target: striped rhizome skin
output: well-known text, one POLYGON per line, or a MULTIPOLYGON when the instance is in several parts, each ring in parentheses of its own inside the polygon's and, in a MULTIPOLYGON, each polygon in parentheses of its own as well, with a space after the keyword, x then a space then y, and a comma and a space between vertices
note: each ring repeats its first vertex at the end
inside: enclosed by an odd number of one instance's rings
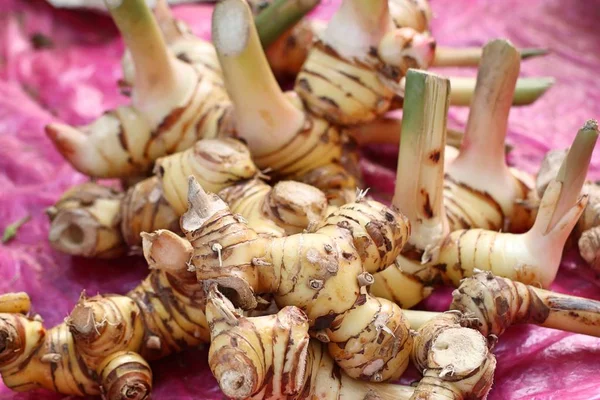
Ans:
POLYGON ((74 187, 67 191, 56 204, 47 210, 51 220, 49 238, 52 247, 64 253, 87 257, 110 258, 141 252, 142 232, 151 232, 162 229, 179 232, 179 218, 187 209, 188 176, 194 176, 206 190, 217 192, 230 204, 234 212, 246 215, 250 226, 261 234, 277 237, 300 232, 322 219, 327 208, 327 199, 321 191, 301 182, 281 181, 272 186, 261 179, 262 175, 252 161, 248 149, 239 140, 228 139, 206 139, 198 141, 193 148, 157 160, 156 172, 157 176, 145 179, 133 185, 125 193, 94 183, 85 183, 74 187))
POLYGON ((307 313, 314 336, 326 343, 330 354, 339 366, 351 377, 372 381, 381 381, 399 377, 407 366, 412 337, 400 308, 392 302, 369 295, 365 288, 373 282, 372 273, 390 264, 406 241, 409 228, 403 216, 377 202, 362 200, 341 207, 322 221, 311 233, 301 233, 281 238, 265 238, 249 228, 245 220, 232 212, 219 197, 205 193, 193 179, 190 183, 190 208, 182 218, 182 228, 187 238, 194 248, 190 264, 195 269, 198 280, 216 282, 236 306, 251 310, 257 305, 256 295, 271 294, 279 307, 298 306, 307 313))

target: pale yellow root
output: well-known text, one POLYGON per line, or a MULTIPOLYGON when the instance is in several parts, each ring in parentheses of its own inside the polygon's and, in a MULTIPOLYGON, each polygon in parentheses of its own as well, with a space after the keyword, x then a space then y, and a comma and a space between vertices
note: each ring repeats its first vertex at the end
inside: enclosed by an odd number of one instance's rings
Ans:
MULTIPOLYGON (((505 219, 511 224, 515 213, 515 204, 526 199, 528 194, 522 184, 516 179, 507 166, 505 152, 505 141, 508 119, 516 84, 520 69, 520 57, 518 51, 507 40, 495 40, 488 43, 484 48, 473 99, 471 103, 468 123, 458 157, 448 166, 447 173, 450 182, 470 190, 481 197, 488 197, 488 203, 475 208, 465 207, 460 198, 456 199, 454 206, 473 210, 470 214, 481 213, 479 219, 498 220, 499 224, 495 226, 475 225, 469 227, 475 227, 495 230, 502 229, 513 232, 509 225, 504 226, 505 219), (501 212, 501 216, 491 210, 489 206, 498 206, 501 212)), ((460 195, 460 191, 456 191, 455 195, 460 195)), ((453 230, 460 229, 457 225, 453 230)))
POLYGON ((0 295, 0 313, 19 314, 25 314, 29 313, 31 306, 31 302, 29 296, 24 292, 18 292, 16 293, 9 293, 0 295))
POLYGON ((150 232, 160 229, 167 229, 179 233, 179 216, 167 200, 163 192, 160 181, 157 177, 152 177, 142 181, 128 189, 123 199, 121 206, 121 222, 120 226, 125 242, 130 248, 129 253, 138 252, 142 241, 141 236, 142 232, 150 232))
POLYGON ((315 398, 327 400, 357 399, 408 399, 413 392, 411 387, 389 384, 371 384, 354 380, 344 374, 327 354, 323 346, 316 341, 309 341, 308 328, 308 319, 302 311, 295 307, 285 307, 275 315, 251 318, 246 318, 237 313, 229 300, 213 289, 210 294, 207 306, 207 317, 211 327, 211 344, 209 352, 209 364, 213 373, 225 395, 234 399, 252 398, 257 399, 298 399, 315 398))
POLYGON ((346 125, 356 125, 372 121, 386 113, 392 106, 392 102, 399 90, 400 80, 409 68, 413 67, 425 68, 433 58, 435 42, 432 38, 409 27, 395 29, 386 0, 363 2, 359 0, 345 0, 332 18, 327 27, 313 47, 297 78, 295 88, 312 112, 322 116, 337 124, 346 125))
MULTIPOLYGON (((89 298, 83 294, 78 303, 64 322, 45 332, 39 317, 30 318, 21 314, 0 313, 0 373, 6 386, 17 391, 27 391, 42 387, 65 395, 86 396, 103 394, 107 400, 148 399, 152 386, 152 374, 147 363, 187 348, 194 347, 209 340, 209 330, 204 311, 206 297, 194 274, 187 269, 185 253, 191 254, 191 245, 168 231, 145 235, 145 253, 151 260, 153 270, 139 285, 126 295, 99 295, 89 298)), ((2 298, 27 300, 21 293, 2 298)), ((23 305, 18 311, 24 311, 23 305)))
POLYGON ((182 215, 188 208, 187 199, 188 188, 187 181, 190 176, 195 177, 204 189, 215 193, 237 182, 252 178, 258 175, 259 170, 252 160, 250 152, 244 144, 234 138, 226 138, 222 139, 207 139, 198 141, 194 146, 184 151, 156 160, 155 172, 159 179, 166 199, 178 215, 182 215))
POLYGON ((93 183, 78 185, 68 190, 56 204, 47 210, 50 220, 49 240, 53 248, 62 252, 77 256, 101 258, 113 258, 128 254, 138 253, 142 240, 140 234, 145 231, 153 231, 157 229, 169 229, 179 233, 178 216, 165 199, 157 177, 152 177, 137 183, 124 193, 93 183))
POLYGON ((299 233, 323 219, 327 208, 327 200, 323 192, 309 185, 293 181, 280 181, 272 187, 260 180, 254 179, 223 189, 218 195, 229 204, 231 211, 244 217, 252 228, 259 234, 274 237, 279 237, 299 233))
POLYGON ((378 253, 377 248, 382 244, 394 259, 406 241, 406 224, 400 215, 374 202, 362 201, 342 207, 343 212, 332 216, 336 221, 327 220, 314 232, 267 240, 248 227, 244 220, 231 214, 224 202, 203 192, 197 185, 190 188, 190 210, 182 218, 182 226, 187 237, 195 248, 191 263, 195 268, 198 280, 215 282, 227 290, 228 297, 237 305, 244 308, 256 307, 255 295, 272 293, 275 300, 280 307, 291 305, 299 307, 306 312, 311 323, 311 329, 320 340, 329 342, 329 350, 339 364, 350 376, 373 381, 379 381, 398 377, 407 366, 407 356, 412 340, 408 330, 408 324, 396 304, 369 296, 364 288, 373 281, 362 263, 378 253), (369 227, 370 215, 376 216, 378 222, 369 227), (357 241, 363 241, 363 252, 358 252, 357 241), (369 213, 361 212, 364 206, 369 213))
POLYGON ((151 168, 154 161, 159 157, 189 148, 200 138, 231 133, 227 113, 229 103, 225 90, 215 82, 214 76, 177 59, 167 50, 155 20, 142 0, 132 0, 110 9, 128 46, 132 51, 136 71, 132 97, 132 105, 111 110, 87 126, 76 127, 55 123, 46 126, 47 134, 61 153, 78 171, 94 177, 111 178, 120 178, 144 174, 151 168))
POLYGON ((453 293, 453 301, 450 309, 458 310, 468 316, 469 326, 479 330, 483 335, 499 337, 510 325, 521 323, 529 323, 570 332, 579 333, 600 337, 600 301, 562 294, 541 289, 505 278, 495 276, 488 272, 476 273, 473 277, 465 279, 453 293))
POLYGON ((579 131, 571 148, 556 177, 547 187, 541 200, 534 225, 530 230, 522 234, 513 234, 481 229, 461 230, 453 232, 447 238, 442 245, 439 258, 436 262, 438 268, 445 271, 445 276, 457 286, 462 278, 472 275, 475 269, 490 271, 496 275, 509 278, 524 283, 547 288, 554 280, 559 266, 566 241, 586 206, 588 197, 580 194, 598 135, 598 127, 595 121, 589 120, 579 131))
POLYGON ((87 257, 112 258, 124 255, 127 249, 121 230, 121 219, 120 210, 124 195, 116 190, 93 183, 86 183, 76 186, 66 191, 58 202, 47 210, 51 223, 49 234, 50 245, 55 249, 68 254, 87 257))
POLYGON ((330 202, 337 206, 353 200, 357 184, 356 167, 348 168, 343 162, 349 158, 346 150, 349 140, 339 127, 322 118, 308 113, 303 102, 294 92, 283 93, 270 70, 248 7, 244 0, 226 0, 217 4, 213 16, 213 38, 224 76, 226 89, 234 106, 232 110, 237 135, 246 142, 258 167, 268 169, 274 178, 299 180, 314 185, 325 192, 330 202))
POLYGON ((417 369, 423 372, 423 379, 419 382, 411 399, 485 399, 493 383, 493 377, 496 365, 496 360, 488 347, 488 343, 485 337, 475 330, 461 326, 464 320, 462 314, 444 313, 425 323, 417 332, 411 358, 417 369))

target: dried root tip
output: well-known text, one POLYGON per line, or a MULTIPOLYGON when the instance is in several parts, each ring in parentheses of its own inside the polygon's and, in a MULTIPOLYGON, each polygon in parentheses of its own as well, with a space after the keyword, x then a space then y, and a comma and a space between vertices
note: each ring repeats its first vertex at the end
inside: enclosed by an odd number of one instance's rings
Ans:
POLYGON ((281 181, 275 185, 269 194, 264 204, 265 210, 275 221, 279 226, 285 229, 285 233, 289 235, 300 233, 310 225, 318 222, 323 219, 327 206, 327 199, 322 191, 312 186, 303 183, 292 181, 281 181))
POLYGON ((287 398, 299 393, 307 379, 306 370, 308 355, 308 319, 302 311, 295 307, 285 307, 275 315, 252 318, 241 317, 229 302, 218 293, 213 286, 210 290, 209 298, 206 308, 207 319, 211 330, 211 346, 209 352, 209 365, 222 390, 226 396, 235 399, 247 398, 264 390, 267 385, 272 389, 273 398, 287 398))
POLYGON ((101 380, 101 388, 103 400, 146 400, 150 398, 152 387, 152 373, 148 364, 139 354, 132 352, 118 352, 113 354, 103 361, 98 369, 98 373, 101 380))
POLYGON ((227 206, 216 194, 207 194, 198 182, 195 177, 190 176, 188 180, 188 211, 181 217, 181 226, 184 233, 192 232, 198 229, 211 217, 216 213, 227 208, 227 206))
POLYGON ((125 253, 126 249, 120 226, 121 219, 120 212, 122 193, 117 192, 110 188, 92 183, 86 183, 74 187, 67 191, 57 203, 48 212, 51 222, 49 233, 49 240, 53 248, 68 254, 86 257, 109 258, 117 257, 125 253))
POLYGON ((8 293, 0 296, 0 313, 19 314, 27 314, 30 310, 31 306, 31 302, 29 297, 27 293, 23 292, 19 292, 15 293, 8 293))
POLYGON ((411 28, 403 28, 388 32, 381 41, 378 47, 378 54, 385 63, 390 65, 399 69, 403 76, 409 68, 425 69, 431 65, 435 53, 436 43, 434 38, 426 34, 421 34, 411 28))
POLYGON ((369 286, 373 284, 374 283, 374 279, 373 275, 367 272, 365 272, 358 275, 357 279, 360 286, 369 286))
POLYGON ((3 316, 0 316, 0 367, 6 366, 18 360, 19 357, 25 349, 27 337, 23 333, 20 328, 21 322, 25 317, 18 315, 8 315, 7 317, 3 316))
POLYGON ((143 242, 142 243, 144 257, 147 261, 150 268, 162 270, 173 273, 187 273, 187 264, 191 258, 193 251, 192 245, 188 241, 169 231, 165 230, 159 230, 152 233, 142 233, 143 242))
POLYGON ((81 300, 74 308, 67 319, 67 323, 72 334, 78 339, 90 342, 101 336, 101 331, 105 324, 102 317, 98 318, 95 314, 96 303, 89 304, 86 300, 81 300))
POLYGON ((450 374, 453 368, 448 368, 445 374, 441 377, 438 369, 425 370, 424 375, 415 388, 410 400, 439 399, 448 399, 461 400, 465 399, 480 400, 486 399, 493 383, 493 379, 496 365, 496 360, 492 353, 488 353, 481 366, 471 374, 463 378, 457 378, 450 374))
POLYGON ((440 332, 432 343, 430 352, 428 358, 428 370, 436 366, 439 371, 439 376, 443 378, 451 377, 455 379, 469 375, 471 373, 481 366, 487 355, 488 351, 486 339, 477 331, 469 328, 459 327, 451 327, 440 332))
POLYGON ((458 313, 443 313, 423 323, 417 332, 417 334, 414 339, 414 344, 411 351, 411 359, 416 368, 420 371, 426 370, 429 363, 429 353, 431 348, 430 343, 436 337, 438 333, 450 327, 461 327, 460 323, 462 319, 462 314, 458 313))

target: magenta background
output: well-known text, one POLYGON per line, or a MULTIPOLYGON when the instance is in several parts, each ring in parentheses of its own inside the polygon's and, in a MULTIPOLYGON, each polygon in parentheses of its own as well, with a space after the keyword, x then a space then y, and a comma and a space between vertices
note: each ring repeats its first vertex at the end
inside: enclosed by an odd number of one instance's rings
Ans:
MULTIPOLYGON (((48 221, 43 212, 68 187, 85 179, 66 164, 43 133, 43 126, 54 119, 76 124, 89 121, 106 109, 126 101, 117 94, 115 83, 121 75, 119 61, 123 46, 109 20, 96 14, 54 10, 41 0, 0 0, 0 232, 10 223, 30 213, 34 218, 22 228, 16 240, 0 247, 0 292, 24 290, 31 294, 35 310, 44 317, 48 326, 58 323, 68 314, 83 288, 90 294, 109 292, 123 293, 134 286, 146 273, 143 260, 131 258, 112 263, 71 258, 52 251, 47 244, 48 221), (35 32, 41 32, 52 37, 55 47, 49 50, 34 51, 28 37, 35 32)), ((590 0, 501 1, 431 0, 437 18, 432 25, 434 33, 440 44, 480 45, 493 38, 506 36, 519 46, 548 46, 553 53, 545 58, 523 62, 522 76, 548 75, 556 77, 558 83, 535 105, 514 109, 511 114, 509 140, 516 148, 510 158, 514 164, 533 172, 546 149, 566 146, 586 119, 600 117, 600 37, 595 24, 600 18, 600 2, 590 0)), ((600 340, 536 327, 513 327, 503 336, 496 350, 498 365, 495 383, 489 399, 600 399, 600 340)), ((206 353, 200 350, 173 356, 155 364, 155 399, 222 399, 206 365, 206 353)), ((575 258, 573 262, 565 263, 554 286, 556 290, 600 299, 599 280, 575 258)), ((382 167, 394 165, 395 149, 385 147, 366 151, 373 161, 363 161, 364 171, 373 190, 389 193, 393 187, 393 171, 382 167)), ((187 5, 176 8, 175 13, 192 25, 196 33, 207 36, 210 23, 210 6, 187 5)), ((58 399, 64 397, 44 392, 14 394, 0 384, 0 399, 58 399)), ((467 109, 451 109, 450 127, 463 128, 467 115, 467 109)), ((442 309, 448 300, 448 290, 428 301, 429 309, 442 309)), ((338 1, 324 0, 317 14, 328 17, 338 1)), ((589 177, 599 178, 600 154, 596 151, 589 177)), ((475 70, 443 71, 473 75, 475 70)), ((406 382, 416 377, 413 370, 406 382)))

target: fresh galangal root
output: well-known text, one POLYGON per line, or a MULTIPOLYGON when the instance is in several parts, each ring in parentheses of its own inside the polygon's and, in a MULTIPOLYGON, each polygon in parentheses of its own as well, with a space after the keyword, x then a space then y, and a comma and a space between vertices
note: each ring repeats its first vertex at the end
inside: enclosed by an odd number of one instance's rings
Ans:
POLYGON ((596 141, 598 137, 598 124, 590 119, 579 131, 554 180, 550 182, 543 195, 534 225, 530 230, 522 234, 513 234, 481 229, 461 230, 453 232, 442 243, 436 265, 443 273, 446 278, 457 286, 461 279, 472 274, 475 269, 491 271, 496 275, 522 282, 547 288, 554 280, 560 263, 565 242, 587 205, 587 195, 580 195, 596 141))
POLYGON ((85 257, 112 258, 128 253, 139 252, 142 240, 140 233, 164 229, 179 232, 179 218, 187 208, 187 176, 192 175, 198 178, 202 184, 214 191, 218 191, 241 180, 250 179, 257 175, 259 171, 252 161, 248 149, 239 141, 232 139, 206 139, 198 141, 191 149, 160 159, 156 169, 158 177, 148 178, 132 186, 125 193, 94 183, 85 183, 69 189, 56 204, 47 210, 51 223, 49 233, 49 239, 53 248, 68 254, 85 257))
POLYGON ((469 325, 489 337, 498 337, 509 327, 514 324, 525 323, 534 324, 550 328, 600 337, 600 302, 593 300, 549 291, 494 275, 489 272, 480 272, 469 278, 464 279, 459 287, 453 293, 453 301, 450 308, 461 312, 468 317, 469 325))
POLYGON ((260 173, 251 160, 248 150, 241 142, 233 139, 206 139, 198 142, 193 148, 158 160, 156 170, 158 177, 149 178, 133 186, 124 194, 96 184, 88 183, 70 189, 57 204, 48 210, 51 220, 49 238, 53 247, 60 251, 77 256, 109 258, 141 252, 142 232, 151 232, 162 229, 179 232, 179 217, 188 209, 181 200, 186 198, 188 189, 187 178, 193 175, 204 186, 216 191, 229 203, 234 211, 248 216, 248 224, 260 234, 279 237, 300 232, 322 219, 327 208, 327 200, 324 194, 314 187, 295 181, 280 181, 272 187, 259 178, 260 173))
MULTIPOLYGON (((416 262, 394 266, 378 274, 372 288, 372 294, 393 300, 407 309, 429 295, 435 286, 444 281, 458 286, 462 278, 472 274, 475 269, 488 270, 495 274, 528 284, 547 287, 554 281, 561 259, 566 240, 586 206, 587 195, 580 195, 598 133, 596 121, 588 121, 578 133, 573 144, 556 177, 548 186, 541 201, 533 227, 524 234, 514 234, 482 229, 459 230, 452 232, 440 242, 432 241, 437 235, 423 236, 429 239, 430 252, 416 251, 413 258, 416 262)), ((441 215, 442 209, 432 209, 431 216, 441 215)), ((420 229, 416 220, 410 220, 416 232, 420 229)), ((431 230, 434 225, 430 223, 424 227, 431 230)), ((430 194, 429 198, 436 199, 435 194, 430 194)), ((422 222, 432 222, 423 218, 422 222)), ((413 207, 420 203, 413 202, 413 207)))
POLYGON ((417 369, 423 373, 423 377, 416 387, 412 399, 451 399, 455 400, 470 399, 485 399, 492 386, 496 360, 489 347, 489 343, 485 336, 473 329, 464 326, 465 317, 458 313, 444 313, 438 315, 420 327, 415 336, 411 359, 417 369))
POLYGON ((209 290, 206 312, 211 331, 211 344, 209 352, 209 365, 224 394, 230 399, 249 399, 263 400, 316 398, 333 400, 354 399, 409 400, 414 392, 414 388, 400 385, 379 383, 375 384, 354 380, 338 368, 322 344, 309 338, 309 322, 307 317, 298 307, 285 307, 275 315, 251 318, 245 317, 235 310, 232 303, 217 290, 214 284, 209 290))
POLYGON ((375 381, 387 380, 400 376, 406 367, 412 339, 400 308, 391 302, 370 296, 365 288, 374 281, 371 273, 389 265, 398 254, 407 239, 409 227, 403 216, 377 202, 363 200, 343 206, 323 220, 311 233, 302 233, 280 238, 266 238, 257 234, 240 216, 232 214, 228 206, 217 195, 207 195, 193 178, 189 185, 190 210, 182 217, 182 228, 194 250, 190 263, 195 270, 198 280, 218 283, 236 305, 246 309, 256 307, 256 295, 271 294, 279 307, 298 306, 309 316, 312 333, 320 340, 328 343, 329 352, 344 371, 352 377, 375 381))
POLYGON ((189 148, 200 138, 210 138, 231 132, 227 124, 226 114, 230 103, 221 85, 216 85, 211 76, 176 58, 167 48, 154 17, 143 0, 131 0, 107 5, 132 56, 136 71, 133 88, 131 106, 124 106, 108 112, 87 126, 76 127, 55 123, 46 126, 47 133, 63 156, 79 171, 93 177, 109 178, 142 175, 148 171, 158 157, 189 148))
POLYGON ((434 287, 442 283, 443 272, 436 268, 441 248, 450 233, 459 229, 480 228, 494 230, 509 228, 512 232, 530 229, 532 222, 532 212, 517 205, 533 191, 506 166, 504 145, 510 102, 519 70, 519 55, 511 44, 502 40, 495 40, 485 46, 478 76, 478 83, 466 133, 457 157, 447 162, 445 148, 449 87, 448 80, 423 71, 409 70, 406 82, 406 102, 403 115, 395 193, 392 203, 410 219, 412 230, 408 245, 392 267, 376 275, 374 284, 371 289, 374 294, 394 301, 406 308, 413 306, 430 294, 434 287))
MULTIPOLYGON (((194 275, 186 270, 167 269, 154 269, 143 282, 126 296, 110 295, 87 298, 83 296, 65 322, 47 330, 43 326, 40 317, 21 314, 28 312, 29 305, 18 308, 6 307, 5 294, 0 301, 0 371, 5 385, 16 391, 26 391, 43 388, 63 394, 81 396, 102 394, 106 400, 120 400, 124 398, 138 400, 149 398, 152 385, 152 374, 147 362, 209 340, 209 331, 204 312, 205 296, 194 275)), ((173 233, 173 237, 169 247, 181 244, 173 233)), ((191 247, 180 251, 190 254, 191 247)), ((24 302, 29 303, 28 298, 22 298, 24 302)))
POLYGON ((246 141, 258 168, 268 168, 275 178, 299 180, 311 184, 324 191, 329 201, 336 205, 341 205, 354 200, 359 180, 353 146, 351 141, 340 127, 310 113, 295 92, 283 93, 268 65, 249 7, 244 0, 224 0, 216 5, 213 14, 212 37, 219 59, 227 92, 233 104, 232 114, 237 136, 246 141))

